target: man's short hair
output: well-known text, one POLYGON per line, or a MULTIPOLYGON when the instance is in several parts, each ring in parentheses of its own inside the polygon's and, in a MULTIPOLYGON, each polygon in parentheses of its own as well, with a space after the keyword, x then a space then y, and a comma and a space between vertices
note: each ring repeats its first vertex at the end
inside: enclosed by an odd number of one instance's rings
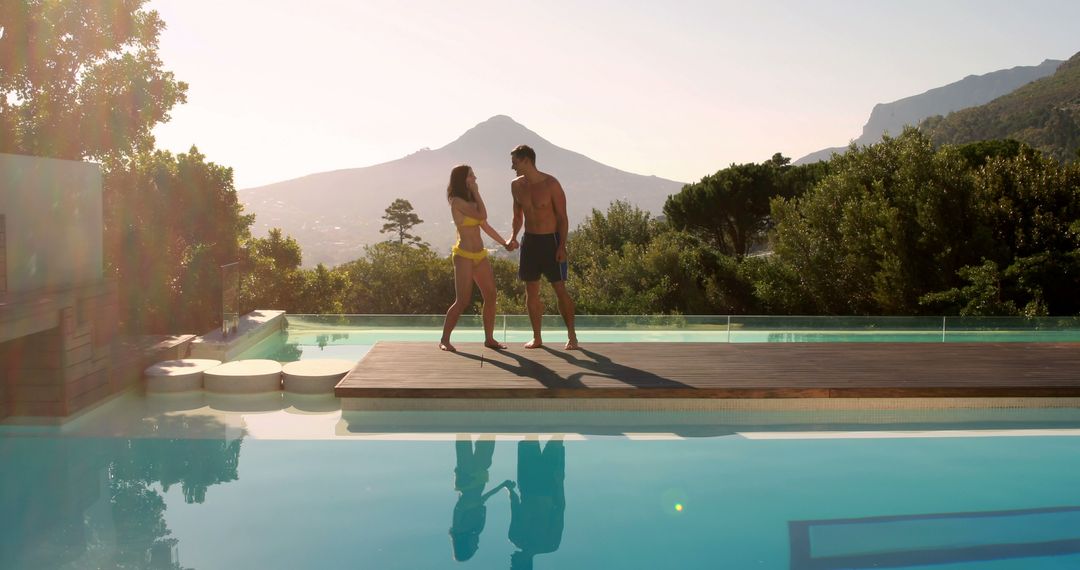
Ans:
POLYGON ((511 151, 511 155, 517 159, 528 158, 534 166, 536 162, 536 153, 530 146, 522 144, 518 146, 511 151))

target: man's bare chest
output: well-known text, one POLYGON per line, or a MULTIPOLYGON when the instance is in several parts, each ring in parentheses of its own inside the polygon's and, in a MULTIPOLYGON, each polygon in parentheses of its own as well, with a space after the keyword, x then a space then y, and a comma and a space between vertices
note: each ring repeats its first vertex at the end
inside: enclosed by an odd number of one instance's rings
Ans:
POLYGON ((527 186, 515 191, 515 198, 524 208, 534 210, 541 210, 551 208, 551 191, 544 185, 539 184, 531 187, 527 186))

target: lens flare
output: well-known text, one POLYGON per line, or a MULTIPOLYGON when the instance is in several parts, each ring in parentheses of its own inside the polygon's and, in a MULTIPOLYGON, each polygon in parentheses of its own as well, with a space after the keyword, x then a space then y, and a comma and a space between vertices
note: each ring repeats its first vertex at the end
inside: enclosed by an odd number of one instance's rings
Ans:
POLYGON ((680 503, 676 503, 675 505, 675 509, 677 512, 681 512, 683 509, 683 505, 680 503))

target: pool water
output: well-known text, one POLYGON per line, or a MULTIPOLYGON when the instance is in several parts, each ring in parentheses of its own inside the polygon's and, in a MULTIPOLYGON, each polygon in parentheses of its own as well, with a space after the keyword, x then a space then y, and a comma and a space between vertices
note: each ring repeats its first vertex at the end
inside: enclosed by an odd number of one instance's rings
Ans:
MULTIPOLYGON (((593 569, 713 568, 820 570, 845 568, 1024 569, 1080 568, 1080 410, 1078 401, 1055 400, 1048 409, 761 413, 757 412, 342 412, 337 399, 276 393, 236 397, 198 393, 171 395, 127 394, 59 428, 0 425, 0 569, 154 568, 593 569)), ((672 342, 1077 341, 1080 328, 1024 323, 943 323, 914 319, 840 323, 808 320, 769 321, 651 317, 610 322, 580 319, 582 342, 672 342)), ((359 359, 378 340, 437 341, 441 316, 401 319, 289 318, 288 332, 268 338, 242 357, 288 361, 319 357, 359 359)), ((496 335, 507 342, 526 342, 528 322, 504 320, 496 335)), ((453 335, 456 342, 481 342, 479 322, 465 318, 453 335)), ((545 340, 553 345, 566 340, 557 317, 545 320, 545 340)))
POLYGON ((795 433, 649 439, 615 436, 430 434, 426 439, 393 440, 341 439, 297 441, 253 438, 82 437, 38 432, 5 435, 0 442, 1 519, 0 568, 555 568, 564 569, 623 568, 871 568, 1029 569, 1080 567, 1080 485, 1080 431, 1019 437, 906 433, 882 438, 823 432, 814 439, 795 433))

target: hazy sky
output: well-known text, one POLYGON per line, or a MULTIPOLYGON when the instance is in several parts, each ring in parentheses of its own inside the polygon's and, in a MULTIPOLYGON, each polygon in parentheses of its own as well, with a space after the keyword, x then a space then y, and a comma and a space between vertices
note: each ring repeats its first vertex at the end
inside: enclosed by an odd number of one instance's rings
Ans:
POLYGON ((874 103, 893 101, 976 74, 1070 57, 1080 49, 1080 3, 1075 0, 732 1, 626 0, 581 1, 309 0, 150 0, 167 23, 159 51, 165 67, 190 84, 187 103, 174 109, 171 122, 155 129, 159 147, 182 153, 194 143, 212 161, 235 168, 236 188, 251 187, 328 170, 366 166, 398 158, 424 147, 439 148, 492 115, 506 114, 554 143, 623 170, 690 182, 735 162, 760 162, 778 151, 793 158, 858 137, 874 103))

